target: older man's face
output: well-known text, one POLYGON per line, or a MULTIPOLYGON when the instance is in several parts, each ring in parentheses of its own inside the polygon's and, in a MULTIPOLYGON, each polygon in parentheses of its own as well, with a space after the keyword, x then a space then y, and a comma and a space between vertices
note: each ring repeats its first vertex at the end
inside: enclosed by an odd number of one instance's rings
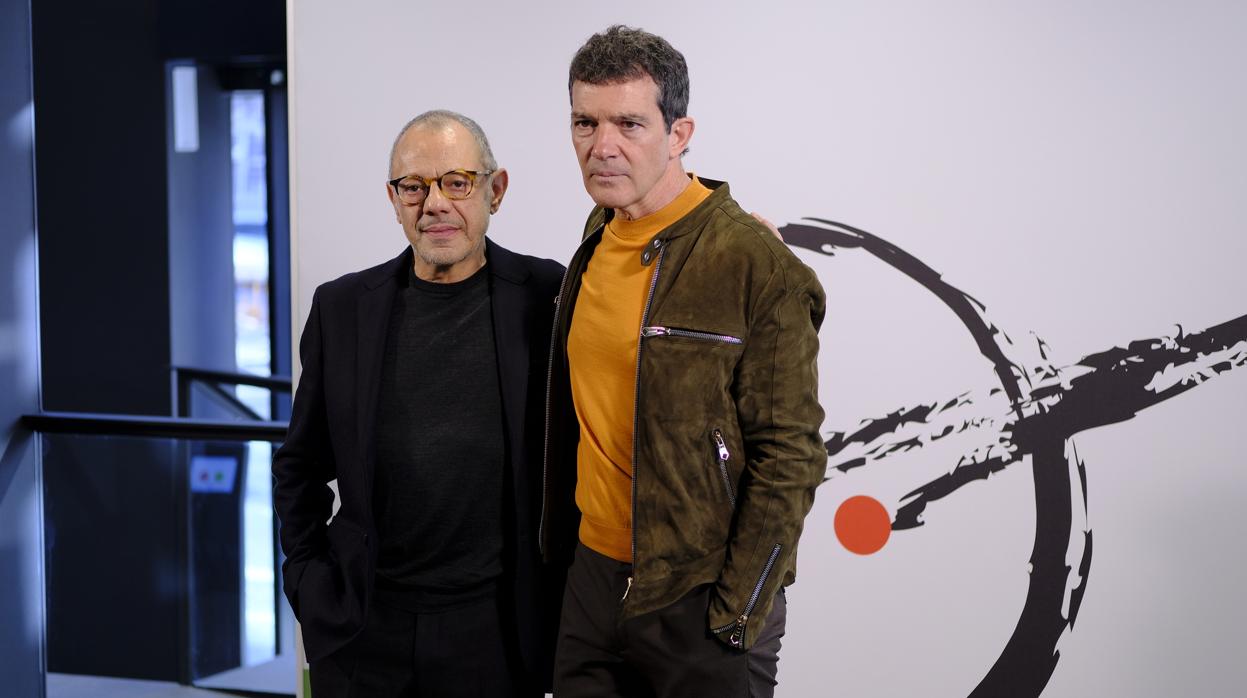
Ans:
MULTIPOLYGON (((471 192, 465 199, 449 199, 436 183, 431 187, 422 203, 413 205, 401 201, 393 187, 387 186, 387 192, 397 217, 415 253, 415 271, 419 278, 450 283, 467 278, 485 264, 485 237, 491 213, 497 210, 507 187, 507 173, 500 169, 492 175, 477 177, 471 192)), ((391 167, 391 178, 413 175, 432 179, 454 170, 486 171, 477 143, 470 133, 458 123, 419 125, 408 130, 397 145, 391 167)))
POLYGON ((657 103, 658 86, 649 75, 620 83, 593 84, 577 81, 571 87, 572 112, 571 123, 572 139, 587 192, 598 205, 619 210, 628 217, 635 219, 658 210, 678 194, 688 182, 679 163, 679 157, 691 135, 693 121, 686 117, 677 120, 669 132, 657 103))

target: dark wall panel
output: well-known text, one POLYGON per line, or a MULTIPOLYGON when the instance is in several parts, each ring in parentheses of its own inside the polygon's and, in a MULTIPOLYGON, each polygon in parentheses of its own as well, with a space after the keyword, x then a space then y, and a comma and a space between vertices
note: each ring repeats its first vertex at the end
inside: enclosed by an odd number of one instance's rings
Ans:
POLYGON ((208 62, 236 62, 241 59, 284 60, 286 53, 286 25, 285 2, 278 0, 231 0, 219 2, 203 2, 199 0, 164 0, 160 3, 159 42, 162 55, 168 58, 179 59, 191 58, 208 62))
POLYGON ((179 477, 180 461, 172 441, 52 435, 44 437, 47 520, 46 532, 48 593, 48 669, 56 672, 175 681, 180 678, 180 663, 184 648, 180 599, 186 584, 183 554, 184 481, 179 477))
POLYGON ((44 409, 157 415, 170 413, 169 365, 170 359, 164 88, 164 71, 157 40, 157 4, 155 0, 109 3, 71 1, 34 3, 32 17, 38 165, 40 270, 44 409))
MULTIPOLYGON (((232 216, 230 93, 221 88, 214 69, 198 67, 196 73, 199 148, 193 152, 168 152, 169 249, 171 358, 175 365, 229 371, 236 370, 233 247, 234 232, 232 216)), ((168 140, 174 142, 173 127, 168 127, 168 140)))
POLYGON ((285 60, 285 6, 278 1, 198 3, 187 0, 139 0, 123 3, 67 0, 34 4, 32 15, 37 132, 42 306, 44 403, 45 409, 167 415, 171 412, 168 367, 175 360, 171 345, 165 66, 169 59, 191 59, 209 63, 285 60))

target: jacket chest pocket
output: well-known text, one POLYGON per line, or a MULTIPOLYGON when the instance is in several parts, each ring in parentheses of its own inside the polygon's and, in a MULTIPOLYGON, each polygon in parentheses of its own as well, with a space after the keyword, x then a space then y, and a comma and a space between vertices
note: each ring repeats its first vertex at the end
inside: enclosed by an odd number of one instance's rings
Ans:
POLYGON ((639 352, 642 366, 640 376, 645 399, 657 399, 672 410, 691 418, 697 414, 708 415, 723 414, 731 400, 730 387, 735 369, 744 351, 744 340, 740 337, 715 331, 691 329, 659 325, 648 325, 641 328, 639 352))
POLYGON ((731 335, 708 332, 697 330, 654 325, 643 327, 641 333, 642 337, 648 338, 657 337, 667 337, 705 342, 714 344, 735 345, 743 345, 743 339, 731 335))

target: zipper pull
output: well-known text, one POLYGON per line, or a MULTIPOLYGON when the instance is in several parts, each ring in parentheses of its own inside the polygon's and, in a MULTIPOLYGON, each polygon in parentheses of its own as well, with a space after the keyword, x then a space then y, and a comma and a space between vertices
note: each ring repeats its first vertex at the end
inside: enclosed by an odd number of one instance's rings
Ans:
POLYGON ((743 614, 736 620, 736 626, 729 638, 730 644, 734 647, 740 648, 743 644, 743 637, 746 624, 748 620, 748 614, 743 614))
POLYGON ((648 327, 643 327, 641 331, 642 337, 646 337, 665 336, 669 334, 669 330, 667 327, 657 326, 646 326, 648 327))
POLYGON ((633 582, 633 577, 627 577, 627 582, 625 590, 623 595, 621 599, 621 603, 626 600, 633 582))
POLYGON ((713 437, 718 450, 718 454, 721 461, 726 461, 730 459, 730 454, 728 450, 722 433, 718 428, 713 431, 713 437))

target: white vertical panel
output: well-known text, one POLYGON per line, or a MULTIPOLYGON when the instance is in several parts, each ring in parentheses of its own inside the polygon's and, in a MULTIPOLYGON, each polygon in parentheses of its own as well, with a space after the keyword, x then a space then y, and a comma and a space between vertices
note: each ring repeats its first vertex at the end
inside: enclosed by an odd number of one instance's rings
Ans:
MULTIPOLYGON (((460 110, 482 123, 512 186, 489 234, 514 250, 568 260, 588 207, 567 134, 566 63, 585 37, 615 21, 640 26, 667 37, 689 60, 696 131, 686 165, 702 175, 729 180, 741 204, 784 224, 815 215, 866 228, 908 251, 988 306, 988 316, 1022 346, 1042 337, 1058 366, 1136 339, 1197 330, 1247 313, 1247 196, 1246 82, 1241 80, 1247 8, 1231 3, 1108 2, 1031 5, 965 0, 951 3, 777 2, 738 8, 712 2, 607 4, 537 2, 502 4, 471 13, 394 0, 361 6, 301 2, 290 41, 296 317, 305 318, 316 284, 394 256, 406 243, 383 194, 385 158, 396 130, 412 115, 433 107, 460 110), (449 75, 429 57, 454 54, 459 74, 449 75)), ((1086 467, 1094 556, 1079 623, 1060 643, 1061 658, 1044 697, 1230 695, 1247 679, 1239 630, 1247 621, 1247 578, 1236 521, 1247 493, 1241 420, 1247 412, 1247 370, 1239 369, 1129 419, 1075 437, 1086 467)), ((838 478, 821 488, 805 534, 780 673, 780 696, 965 696, 991 667, 1015 624, 1025 595, 1035 507, 1028 464, 1017 465, 931 505, 921 528, 895 532, 886 549, 868 558, 846 553, 831 530, 836 507, 847 495, 899 492, 957 461, 952 451, 931 449, 838 478)), ((992 375, 955 319, 926 292, 864 255, 800 253, 821 275, 831 297, 821 370, 828 430, 843 430, 906 405, 992 388, 992 375)))
POLYGON ((195 66, 175 66, 172 70, 172 95, 174 142, 174 151, 180 153, 188 153, 197 152, 199 148, 199 131, 197 69, 195 66))

